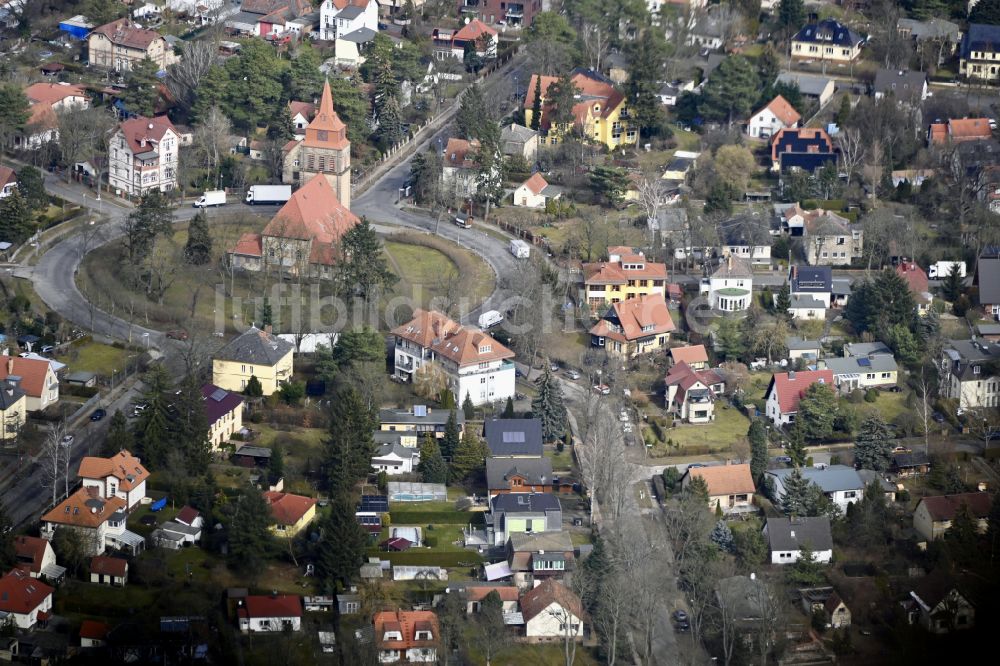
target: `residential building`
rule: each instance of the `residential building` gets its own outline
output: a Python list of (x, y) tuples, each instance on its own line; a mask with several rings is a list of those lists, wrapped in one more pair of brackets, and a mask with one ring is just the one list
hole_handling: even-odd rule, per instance
[(273, 521), (269, 528), (276, 536), (291, 538), (298, 534), (315, 519), (316, 511), (316, 499), (283, 492), (268, 491), (263, 493), (263, 497), (269, 506)]
[(496, 495), (490, 499), (490, 512), (486, 516), (487, 538), (490, 545), (503, 546), (511, 535), (522, 533), (558, 532), (562, 530), (562, 512), (558, 497), (548, 493), (509, 493)]
[(262, 595), (248, 595), (243, 598), (237, 611), (240, 631), (244, 633), (266, 633), (292, 631), (300, 631), (303, 611), (301, 597), (297, 595), (281, 595), (273, 594), (268, 596)]
[(379, 19), (379, 3), (375, 0), (324, 0), (320, 5), (320, 39), (328, 41), (334, 41), (339, 37), (363, 28), (377, 32)]
[(26, 394), (19, 385), (20, 383), (16, 376), (9, 376), (0, 385), (0, 441), (6, 442), (17, 437), (26, 422)]
[(895, 271), (907, 284), (909, 290), (915, 299), (918, 314), (925, 315), (933, 302), (933, 297), (929, 290), (928, 275), (919, 265), (912, 261), (905, 260), (899, 262), (896, 266)]
[(548, 202), (559, 198), (562, 193), (561, 188), (549, 184), (540, 172), (536, 172), (514, 190), (513, 201), (514, 206), (533, 208), (545, 208)]
[(929, 575), (916, 580), (907, 598), (901, 603), (911, 624), (918, 624), (932, 634), (946, 634), (954, 631), (970, 629), (975, 625), (975, 608), (970, 599), (970, 594), (949, 575), (940, 570), (936, 570)]
[(18, 535), (14, 537), (15, 568), (26, 572), (30, 577), (44, 579), (49, 582), (60, 582), (65, 575), (66, 568), (58, 565), (55, 553), (49, 541), (39, 537)]
[(965, 410), (983, 407), (1000, 407), (1000, 374), (996, 373), (997, 364), (1000, 359), (1000, 344), (976, 340), (947, 340), (944, 345), (939, 377), (940, 393), (942, 397), (956, 399), (959, 409)]
[(52, 613), (52, 596), (54, 588), (32, 577), (27, 573), (18, 569), (14, 569), (0, 577), (0, 614), (10, 619), (14, 628), (21, 630), (30, 630), (39, 622), (47, 621)]
[(295, 134), (296, 140), (301, 140), (305, 136), (304, 131), (315, 117), (317, 112), (316, 104), (309, 102), (292, 100), (288, 102), (288, 108)]
[(80, 643), (80, 647), (85, 649), (90, 648), (103, 648), (107, 642), (107, 637), (110, 632), (111, 628), (107, 623), (94, 620), (87, 619), (82, 621), (79, 631)]
[(792, 265), (789, 269), (789, 292), (791, 297), (805, 297), (819, 301), (824, 310), (831, 307), (833, 303), (833, 296), (834, 284), (831, 266), (804, 266)]
[(747, 127), (747, 134), (754, 138), (768, 139), (782, 129), (798, 127), (802, 115), (781, 95), (777, 95), (773, 100), (750, 116)]
[[(621, 145), (635, 144), (638, 139), (638, 130), (630, 123), (625, 97), (615, 88), (610, 80), (592, 71), (577, 69), (572, 73), (571, 80), (579, 92), (572, 110), (574, 120), (571, 127), (580, 131), (585, 138), (603, 144), (612, 150)], [(550, 88), (559, 78), (554, 76), (543, 76), (535, 74), (530, 78), (523, 107), (526, 125), (532, 125), (537, 78), (541, 78), (540, 88), (542, 95), (542, 116), (539, 125), (542, 135), (539, 141), (543, 144), (557, 144), (570, 127), (554, 127), (551, 119), (554, 109), (547, 98)]]
[(855, 390), (865, 390), (880, 388), (888, 388), (897, 385), (898, 371), (897, 363), (891, 353), (871, 353), (865, 356), (848, 356), (845, 351), (845, 356), (840, 358), (831, 357), (817, 362), (819, 368), (826, 367), (833, 372), (835, 386), (839, 392), (845, 394)]
[(504, 577), (509, 576), (516, 587), (523, 590), (532, 588), (539, 582), (549, 579), (561, 580), (573, 571), (576, 563), (575, 550), (571, 536), (568, 532), (544, 532), (540, 533), (518, 533), (510, 535), (506, 545), (507, 560), (501, 563), (507, 567)]
[(235, 33), (262, 37), (276, 36), (288, 30), (288, 23), (296, 18), (309, 13), (311, 9), (310, 0), (242, 0), (239, 13), (230, 15), (226, 21), (226, 26)]
[(719, 256), (733, 255), (751, 263), (755, 265), (771, 265), (771, 251), (773, 239), (769, 222), (757, 213), (750, 213), (737, 216), (726, 221), (719, 225), (720, 244), (715, 250)]
[(707, 296), (710, 308), (724, 312), (741, 312), (747, 309), (752, 301), (753, 272), (748, 262), (743, 259), (732, 254), (728, 254), (720, 260), (718, 265), (708, 278), (701, 278), (700, 289), (700, 294)]
[(791, 371), (773, 374), (765, 396), (766, 407), (765, 412), (768, 419), (778, 428), (794, 423), (800, 400), (810, 386), (815, 383), (824, 383), (833, 388), (833, 372), (829, 369), (811, 371)]
[(793, 168), (800, 169), (812, 173), (828, 164), (836, 164), (837, 154), (831, 138), (823, 128), (797, 128), (795, 129), (780, 129), (771, 140), (771, 170), (775, 172), (784, 172)]
[(102, 498), (97, 487), (92, 486), (80, 488), (57, 506), (42, 516), (42, 536), (50, 541), (57, 529), (72, 529), (80, 535), (83, 552), (90, 555), (98, 555), (103, 553), (107, 547), (127, 549), (134, 553), (140, 551), (146, 542), (141, 536), (126, 530), (127, 507), (125, 500), (117, 496)]
[(719, 371), (706, 368), (697, 371), (685, 361), (679, 361), (672, 366), (665, 377), (665, 407), (674, 417), (690, 423), (707, 423), (714, 420), (714, 403), (725, 391), (724, 377)]
[(970, 23), (961, 43), (959, 57), (959, 75), (971, 79), (988, 82), (997, 80), (1000, 76), (1000, 26), (994, 25)]
[(91, 559), (89, 571), (90, 575), (90, 582), (93, 583), (124, 587), (127, 583), (128, 573), (128, 561), (122, 558), (99, 555)]
[(548, 493), (555, 491), (551, 459), (543, 457), (537, 458), (500, 458), (488, 457), (486, 461), (486, 477), (489, 497), (510, 493)]
[(479, 405), (504, 401), (515, 394), (515, 367), (511, 359), (516, 355), (484, 331), (460, 325), (441, 313), (417, 308), (410, 321), (394, 329), (394, 376), (405, 381), (411, 381), (418, 370), (426, 364), (434, 362), (447, 377), (448, 386), (459, 404), (469, 397), (474, 405)]
[(822, 344), (817, 340), (808, 340), (795, 336), (788, 336), (786, 339), (786, 346), (789, 351), (788, 359), (793, 360), (801, 358), (807, 362), (814, 362), (819, 358), (822, 352)]
[(465, 200), (475, 195), (478, 190), (478, 171), (474, 156), (479, 147), (479, 142), (475, 140), (470, 141), (452, 137), (447, 142), (442, 159), (442, 186), (444, 191), (452, 195), (454, 199)]
[(837, 630), (851, 625), (851, 613), (846, 604), (832, 587), (816, 588), (800, 589), (803, 610), (807, 615), (812, 616), (817, 613), (821, 613), (827, 620), (829, 627)]
[(138, 116), (122, 122), (109, 143), (110, 149), (108, 175), (110, 187), (127, 195), (139, 197), (153, 191), (167, 192), (176, 188), (180, 141), (179, 132), (166, 116), (147, 118)]
[(127, 72), (136, 67), (138, 63), (146, 59), (151, 60), (161, 72), (175, 62), (177, 58), (163, 36), (155, 31), (141, 28), (126, 17), (95, 28), (87, 37), (88, 61), (91, 66), (118, 72)]
[[(842, 465), (830, 465), (823, 468), (811, 467), (805, 467), (800, 470), (802, 475), (807, 481), (815, 483), (823, 492), (841, 511), (846, 512), (848, 505), (861, 500), (863, 496), (865, 485), (858, 473), (854, 468)], [(774, 483), (776, 499), (780, 502), (785, 494), (785, 481), (795, 470), (790, 468), (768, 470), (766, 474)]]
[(736, 576), (720, 579), (716, 585), (715, 597), (717, 605), (727, 608), (731, 616), (734, 629), (743, 632), (760, 626), (763, 620), (772, 618), (774, 614), (772, 594), (763, 580), (752, 574), (748, 576)]
[(290, 379), (294, 371), (293, 362), (294, 345), (275, 336), (268, 330), (261, 330), (252, 325), (249, 329), (232, 340), (216, 353), (213, 358), (213, 385), (228, 391), (242, 392), (253, 376), (260, 382), (264, 396), (269, 396), (279, 389), (281, 385)]
[(927, 138), (929, 146), (946, 146), (965, 142), (989, 140), (993, 138), (993, 131), (990, 118), (972, 118), (950, 119), (944, 122), (937, 122), (929, 125)]
[(808, 548), (816, 562), (830, 563), (833, 555), (833, 544), (829, 516), (813, 517), (793, 517), (768, 517), (763, 531), (764, 537), (768, 541), (772, 564), (790, 564), (798, 561), (804, 548)]
[(491, 418), (484, 422), (483, 434), (490, 452), (490, 456), (494, 458), (541, 458), (543, 454), (543, 439), (541, 422), (538, 418), (524, 419), (499, 419)]
[(583, 271), (587, 302), (595, 317), (606, 305), (642, 295), (664, 294), (667, 282), (667, 269), (665, 264), (647, 261), (643, 252), (627, 247), (617, 246), (608, 248), (609, 261), (605, 262), (583, 264)]
[(904, 478), (926, 474), (930, 471), (930, 458), (925, 452), (913, 451), (906, 453), (894, 453), (892, 457), (892, 461), (890, 469), (897, 477)]
[(424, 405), (415, 405), (410, 409), (381, 409), (379, 413), (380, 431), (400, 433), (399, 443), (406, 447), (418, 447), (422, 437), (429, 433), (439, 440), (444, 437), (448, 421), (453, 413), (460, 433), (464, 433), (464, 412), (460, 409), (452, 410), (442, 409), (436, 410)]
[(861, 259), (863, 248), (863, 230), (861, 224), (853, 224), (848, 220), (830, 211), (818, 210), (804, 217), (803, 246), (805, 258), (810, 265), (820, 265), (841, 266), (850, 265), (852, 261)]
[(700, 478), (704, 480), (708, 489), (708, 505), (711, 510), (721, 509), (723, 513), (736, 513), (754, 511), (753, 498), (755, 487), (749, 464), (737, 464), (733, 465), (714, 465), (703, 467), (688, 467), (681, 480), (682, 488), (687, 489), (693, 479)]
[(520, 601), (521, 611), (525, 624), (525, 634), (528, 639), (553, 639), (564, 640), (568, 637), (579, 641), (583, 641), (585, 615), (581, 600), (577, 595), (562, 584), (553, 580), (547, 580), (523, 594)]
[(703, 370), (708, 368), (708, 354), (704, 345), (688, 345), (669, 349), (667, 353), (668, 361), (671, 366), (684, 362), (693, 370)]
[(897, 29), (900, 34), (915, 41), (919, 49), (930, 48), (937, 54), (936, 64), (940, 65), (947, 58), (954, 54), (962, 40), (962, 34), (960, 26), (952, 22), (936, 17), (923, 21), (901, 18), (897, 21)]
[(831, 61), (835, 63), (843, 63), (852, 62), (860, 56), (861, 48), (865, 41), (863, 37), (846, 26), (832, 19), (828, 19), (815, 23), (806, 24), (791, 40), (791, 55), (794, 60), (823, 61)]
[(505, 25), (517, 29), (530, 27), (534, 16), (547, 8), (548, 3), (541, 0), (521, 0), (517, 2), (504, 2), (500, 0), (457, 0), (458, 8), (461, 17), (475, 17), (489, 24)]
[(660, 103), (665, 106), (676, 106), (678, 100), (684, 92), (694, 92), (695, 80), (689, 79), (687, 80), (676, 80), (669, 83), (663, 83), (657, 93)]
[[(42, 411), (59, 401), (59, 382), (48, 361), (17, 356), (0, 355), (0, 380), (8, 390), (12, 384), (25, 393), (25, 410), (29, 412)], [(14, 412), (20, 412), (15, 402), (10, 417), (14, 419)], [(8, 403), (15, 397), (8, 394)], [(13, 421), (8, 422), (13, 426)]]
[(956, 494), (924, 497), (918, 502), (913, 515), (914, 530), (927, 542), (942, 538), (950, 528), (955, 517), (966, 509), (982, 534), (987, 530), (991, 501), (990, 494), (983, 492), (968, 492)]
[(933, 169), (903, 169), (901, 170), (893, 170), (890, 174), (893, 188), (897, 188), (904, 183), (908, 183), (912, 190), (918, 190), (927, 179), (934, 178), (937, 172)]
[(797, 86), (802, 97), (814, 102), (820, 107), (825, 106), (833, 96), (836, 88), (833, 79), (822, 76), (793, 72), (780, 72), (775, 82)]
[(632, 358), (647, 353), (665, 349), (669, 341), (670, 333), (675, 327), (663, 294), (642, 295), (612, 304), (597, 324), (590, 329), (591, 346), (605, 349), (609, 354), (623, 358)]
[(95, 488), (102, 499), (116, 497), (125, 501), (125, 511), (131, 511), (146, 497), (146, 482), (150, 475), (147, 469), (141, 464), (141, 460), (125, 449), (108, 458), (87, 456), (82, 459), (79, 466), (78, 475), (84, 488)]
[(518, 612), (519, 592), (517, 587), (509, 585), (469, 585), (462, 590), (466, 604), (466, 614), (472, 614), (480, 612), (484, 599), (495, 592), (500, 599), (502, 606), (502, 612), (506, 614)]
[(926, 100), (928, 93), (927, 76), (926, 72), (918, 72), (906, 70), (886, 69), (878, 69), (872, 87), (872, 93), (875, 99), (879, 100), (891, 96), (895, 102), (916, 107)]
[(150, 540), (156, 546), (173, 550), (177, 550), (186, 546), (197, 544), (201, 539), (203, 527), (202, 518), (199, 516), (191, 522), (186, 522), (182, 516), (187, 511), (198, 513), (189, 507), (185, 507), (179, 515), (173, 520), (164, 522), (150, 534)]
[(498, 32), (478, 19), (472, 19), (457, 30), (436, 28), (431, 32), (433, 54), (436, 59), (441, 60), (448, 58), (463, 59), (467, 43), (481, 59), (495, 59), (497, 54)]
[(986, 315), (1000, 321), (1000, 247), (990, 246), (983, 250), (977, 263), (974, 282), (978, 288), (978, 303)]
[[(329, 82), (325, 81), (321, 95), (319, 109), (303, 131), (304, 138), (290, 142), (284, 148), (282, 182), (297, 185), (308, 184), (315, 180), (326, 181), (334, 196), (337, 204), (324, 200), (318, 205), (329, 206), (328, 214), (336, 213), (340, 217), (353, 217), (349, 212), (351, 204), (351, 169), (350, 142), (347, 136), (347, 128), (334, 109)], [(301, 196), (298, 205), (307, 206)], [(323, 179), (316, 179), (317, 175), (323, 175)], [(313, 197), (320, 196), (314, 192)]]
[(373, 619), (375, 644), (378, 655), (378, 662), (382, 664), (391, 663), (436, 663), (438, 646), (440, 641), (440, 632), (437, 614), (431, 610), (411, 611), (396, 610), (375, 612)]
[(217, 450), (230, 441), (233, 435), (240, 432), (242, 428), (243, 399), (241, 395), (233, 391), (228, 391), (213, 384), (206, 384), (201, 387), (208, 426), (208, 438), (213, 450)]
[(419, 450), (396, 443), (386, 443), (378, 447), (371, 460), (371, 466), (377, 472), (384, 472), (389, 476), (412, 473), (416, 470), (420, 460)]
[(530, 165), (536, 161), (539, 139), (538, 132), (522, 125), (512, 123), (501, 130), (501, 149), (503, 154), (509, 156), (522, 156)]
[(673, 153), (670, 160), (664, 169), (661, 179), (674, 183), (684, 183), (687, 177), (694, 167), (701, 154), (700, 152), (678, 150)]
[(51, 141), (58, 141), (59, 135), (58, 114), (76, 109), (84, 109), (89, 107), (90, 99), (84, 86), (65, 82), (58, 83), (35, 83), (25, 88), (24, 92), (29, 104), (29, 117), (23, 132), (14, 136), (14, 146), (23, 149), (37, 149)]

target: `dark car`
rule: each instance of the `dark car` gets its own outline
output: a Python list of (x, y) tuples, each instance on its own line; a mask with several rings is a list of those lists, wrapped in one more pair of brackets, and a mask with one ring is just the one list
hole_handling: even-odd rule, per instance
[(706, 467), (706, 465), (701, 463), (692, 463), (687, 466), (688, 469), (693, 469), (702, 468)]
[(944, 423), (945, 419), (944, 415), (939, 412), (935, 412), (932, 414), (932, 418), (935, 422), (940, 423)]
[(688, 622), (688, 617), (687, 613), (683, 610), (678, 609), (673, 612), (673, 618), (675, 622)]
[(683, 622), (678, 622), (675, 624), (675, 628), (678, 633), (686, 633), (690, 631), (690, 626), (689, 622), (685, 621)]
[(95, 422), (103, 419), (106, 415), (106, 410), (102, 409), (97, 409), (90, 415), (90, 420)]
[(773, 459), (777, 462), (788, 464), (789, 464), (793, 461), (792, 460), (790, 456), (778, 456)]

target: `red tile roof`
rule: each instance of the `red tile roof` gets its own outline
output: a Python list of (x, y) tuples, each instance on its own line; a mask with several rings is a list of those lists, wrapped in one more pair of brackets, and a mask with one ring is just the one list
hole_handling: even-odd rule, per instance
[(538, 171), (521, 184), (535, 195), (539, 195), (548, 185), (547, 181), (544, 178)]
[(108, 575), (116, 577), (126, 577), (128, 564), (126, 560), (120, 558), (104, 556), (96, 556), (92, 558), (90, 565), (90, 572), (104, 575)]
[(31, 397), (40, 398), (46, 390), (46, 378), (48, 377), (54, 380), (50, 364), (47, 360), (24, 358), (17, 356), (0, 355), (0, 381), (6, 380), (8, 376), (21, 376), (20, 388)]
[(777, 391), (778, 402), (781, 413), (786, 414), (797, 412), (800, 400), (808, 388), (814, 383), (821, 381), (833, 388), (833, 372), (829, 369), (822, 370), (775, 373), (772, 377), (771, 383), (764, 397), (768, 400), (772, 391)]
[(457, 138), (449, 138), (445, 151), (443, 159), (444, 164), (448, 167), (469, 169), (475, 166), (474, 162), (469, 155), (479, 148), (479, 142), (474, 140), (470, 142), (466, 140)]
[(771, 111), (785, 126), (790, 127), (796, 124), (802, 117), (783, 96), (778, 95), (772, 100), (764, 108)]
[(85, 479), (103, 480), (110, 476), (117, 478), (119, 487), (122, 491), (130, 491), (137, 487), (149, 477), (149, 472), (141, 463), (140, 459), (125, 449), (108, 458), (94, 457), (85, 457), (80, 461), (78, 476)]
[(925, 497), (921, 501), (926, 507), (929, 514), (934, 521), (949, 521), (953, 519), (963, 505), (967, 506), (973, 517), (978, 519), (988, 517), (992, 501), (990, 495), (984, 492), (971, 492), (957, 494)]
[(129, 48), (146, 50), (155, 40), (164, 38), (158, 32), (137, 27), (127, 18), (123, 18), (93, 29), (92, 34), (97, 33), (105, 36), (114, 44)]
[(190, 526), (200, 515), (199, 511), (190, 506), (185, 505), (177, 515), (174, 521)]
[(179, 133), (168, 118), (164, 116), (149, 118), (139, 116), (125, 121), (120, 124), (120, 129), (132, 153), (142, 153), (153, 149), (164, 137), (168, 130), (179, 136)]
[[(598, 78), (585, 72), (577, 72), (571, 76), (571, 81), (577, 89), (579, 100), (573, 107), (574, 124), (579, 126), (585, 123), (588, 117), (594, 115), (593, 107), (598, 104), (601, 108), (596, 113), (597, 117), (606, 118), (624, 102), (624, 97), (613, 85), (602, 78)], [(528, 110), (533, 108), (536, 88), (539, 77), (543, 100), (542, 118), (539, 125), (543, 129), (548, 129), (551, 123), (550, 118), (553, 109), (546, 100), (550, 86), (558, 81), (558, 77), (535, 74), (530, 78), (523, 108)]]
[(244, 233), (237, 242), (233, 250), (233, 254), (237, 254), (245, 256), (262, 257), (262, 238), (261, 234), (248, 233)]
[(360, 222), (359, 218), (344, 206), (339, 200), (331, 184), (323, 174), (315, 175), (287, 201), (263, 230), (261, 236), (302, 240), (310, 240), (314, 243), (330, 245), (340, 240), (345, 233)]
[(914, 262), (910, 261), (902, 261), (896, 267), (896, 273), (906, 281), (910, 291), (915, 294), (921, 295), (929, 291), (928, 278), (926, 272)]
[(469, 601), (481, 601), (491, 593), (496, 591), (502, 602), (517, 602), (519, 597), (519, 592), (518, 588), (511, 586), (470, 586), (465, 589), (466, 599)]
[(4, 166), (0, 166), (0, 189), (10, 183), (16, 183), (17, 179), (17, 175), (11, 168)]
[(42, 521), (85, 528), (95, 528), (107, 520), (117, 511), (124, 511), (126, 507), (126, 501), (118, 497), (108, 498), (101, 498), (96, 487), (82, 487), (61, 503), (42, 516)]
[(81, 97), (88, 100), (86, 88), (84, 86), (76, 84), (46, 83), (34, 83), (27, 87), (24, 92), (29, 102), (34, 105), (39, 103), (52, 105), (69, 97)]
[[(411, 648), (428, 647), (433, 647), (437, 645), (439, 633), (439, 625), (436, 613), (432, 611), (383, 611), (376, 613), (373, 618), (376, 645), (382, 650), (406, 650)], [(432, 636), (432, 640), (415, 640), (416, 630), (429, 630)], [(386, 631), (399, 631), (403, 640), (384, 640)]]
[(671, 348), (668, 353), (676, 363), (684, 362), (691, 363), (708, 363), (708, 358), (707, 351), (704, 345), (687, 345), (687, 346)]
[(104, 640), (110, 630), (110, 626), (106, 623), (94, 620), (87, 619), (82, 622), (79, 632), (79, 637), (93, 640)]
[(392, 334), (426, 348), (432, 349), (436, 354), (448, 359), (462, 367), (472, 364), (512, 358), (516, 355), (488, 334), (478, 329), (463, 327), (443, 314), (435, 311), (429, 311), (417, 308), (414, 312), (412, 320), (394, 329)]
[(688, 473), (691, 478), (700, 478), (704, 479), (708, 488), (709, 496), (716, 496), (742, 494), (752, 495), (755, 491), (755, 486), (752, 478), (749, 464), (738, 464), (736, 465), (716, 465), (698, 468), (688, 468)]
[(276, 523), (280, 525), (291, 526), (297, 524), (316, 503), (316, 499), (282, 492), (269, 491), (262, 494), (270, 507), (271, 513)]
[(15, 554), (19, 562), (18, 567), (37, 575), (41, 573), (42, 562), (49, 542), (43, 538), (30, 536), (18, 535), (14, 541)]
[[(620, 330), (614, 330), (612, 322), (608, 322), (607, 315), (592, 328), (590, 334), (625, 341), (632, 341), (651, 336), (655, 336), (675, 330), (675, 326), (662, 294), (639, 295), (639, 296), (614, 303), (612, 309), (620, 325)], [(643, 329), (648, 327), (653, 327), (647, 331)]]
[(315, 104), (308, 102), (292, 100), (288, 104), (290, 115), (293, 117), (297, 115), (302, 115), (307, 121), (312, 120), (316, 112), (316, 108)]
[(474, 18), (461, 28), (453, 37), (453, 41), (461, 40), (468, 41), (473, 41), (485, 35), (496, 38), (498, 32), (493, 28), (485, 24), (477, 18)]
[(964, 119), (950, 119), (944, 123), (932, 123), (929, 128), (929, 140), (931, 144), (942, 145), (951, 142), (959, 142), (992, 138), (993, 133), (988, 118), (966, 118)]
[(19, 614), (28, 614), (40, 606), (53, 592), (54, 588), (32, 577), (26, 572), (14, 568), (0, 579), (0, 611)]
[(560, 583), (551, 579), (547, 579), (539, 585), (525, 593), (520, 600), (521, 611), (525, 621), (529, 621), (543, 612), (553, 603), (557, 603), (563, 608), (569, 611), (579, 619), (583, 619), (583, 609), (581, 601), (577, 595)]
[(251, 595), (244, 598), (244, 606), (239, 609), (239, 616), (247, 618), (277, 618), (302, 617), (302, 600), (298, 595), (279, 595), (273, 596)]
[[(616, 262), (604, 262), (584, 264), (583, 269), (586, 285), (611, 284), (625, 285), (628, 280), (639, 279), (667, 279), (667, 271), (666, 264), (650, 262), (640, 255), (622, 255), (622, 261)], [(642, 269), (627, 269), (623, 268), (624, 263), (644, 265)]]

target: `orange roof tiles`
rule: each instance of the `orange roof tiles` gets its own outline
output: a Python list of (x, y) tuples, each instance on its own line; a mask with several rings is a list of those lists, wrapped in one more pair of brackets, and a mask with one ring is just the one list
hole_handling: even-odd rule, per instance
[(477, 18), (474, 18), (461, 28), (453, 37), (453, 41), (457, 40), (472, 41), (476, 40), (485, 35), (496, 38), (498, 32), (493, 28), (485, 24)]
[(764, 397), (769, 397), (772, 390), (776, 391), (780, 410), (782, 414), (797, 412), (800, 399), (805, 392), (813, 383), (822, 382), (833, 388), (833, 372), (829, 369), (821, 370), (777, 373), (772, 376), (771, 384)]
[(417, 308), (413, 314), (412, 320), (392, 330), (392, 334), (425, 348), (431, 349), (434, 353), (455, 363), (460, 367), (478, 363), (513, 358), (515, 354), (488, 334), (477, 329), (465, 328), (441, 313)]
[(179, 136), (177, 130), (166, 116), (159, 116), (152, 118), (138, 116), (120, 123), (120, 129), (133, 153), (142, 153), (153, 149), (153, 144), (161, 141), (168, 130)]
[(263, 230), (262, 236), (302, 240), (310, 240), (316, 243), (329, 245), (338, 241), (351, 228), (360, 222), (359, 218), (355, 215), (340, 202), (331, 184), (323, 174), (317, 174), (291, 196)]
[(90, 568), (90, 572), (104, 575), (108, 575), (116, 577), (125, 577), (127, 573), (127, 561), (121, 558), (105, 556), (96, 556), (91, 559)]
[(319, 109), (305, 131), (305, 137), (302, 144), (309, 147), (339, 149), (346, 148), (349, 144), (346, 134), (346, 125), (342, 122), (334, 109), (330, 87), (328, 79), (324, 84)]
[(924, 270), (914, 262), (910, 261), (902, 261), (896, 267), (895, 271), (908, 285), (910, 291), (915, 294), (921, 295), (929, 291), (928, 277)]
[(604, 262), (588, 264), (584, 264), (583, 269), (586, 285), (609, 284), (616, 284), (625, 285), (629, 280), (640, 279), (667, 279), (667, 271), (666, 264), (649, 262), (639, 256), (639, 260), (631, 263), (643, 263), (643, 268), (625, 269), (622, 262)]
[(530, 190), (533, 194), (538, 195), (549, 185), (540, 172), (536, 172), (528, 179), (524, 181), (523, 186)]
[(698, 468), (689, 468), (688, 473), (691, 478), (701, 478), (705, 480), (710, 496), (742, 494), (752, 495), (755, 491), (755, 486), (752, 478), (749, 464), (738, 464), (736, 465), (716, 465)]
[(31, 397), (41, 397), (46, 388), (46, 378), (56, 381), (52, 373), (50, 363), (46, 360), (24, 358), (17, 356), (0, 355), (0, 381), (5, 380), (9, 376), (17, 376), (21, 377), (20, 387)]
[(84, 457), (80, 462), (78, 476), (85, 479), (103, 480), (110, 476), (117, 478), (120, 491), (130, 491), (137, 487), (149, 477), (149, 473), (141, 463), (140, 459), (126, 450), (122, 450), (110, 458), (92, 457)]
[(520, 599), (521, 611), (525, 621), (529, 621), (543, 612), (553, 603), (557, 603), (563, 608), (569, 611), (579, 619), (583, 619), (583, 607), (580, 599), (577, 595), (560, 583), (551, 579), (547, 579), (539, 585), (525, 593)]
[(934, 123), (930, 125), (928, 135), (929, 143), (936, 145), (942, 145), (951, 142), (959, 142), (992, 138), (993, 132), (988, 118), (965, 118), (961, 119), (950, 119), (943, 123)]
[(707, 351), (704, 345), (690, 345), (681, 347), (675, 347), (667, 351), (675, 363), (685, 362), (688, 363), (708, 363), (708, 358)]
[[(576, 125), (583, 125), (589, 116), (605, 118), (622, 104), (624, 97), (611, 83), (596, 75), (583, 71), (578, 71), (570, 77), (578, 92), (578, 102), (573, 105), (574, 121)], [(548, 129), (550, 125), (551, 106), (546, 100), (550, 86), (558, 81), (558, 77), (541, 75), (531, 75), (523, 107), (526, 111), (533, 108), (538, 78), (543, 99), (542, 119), (539, 126), (544, 129)]]
[(519, 597), (519, 592), (517, 588), (512, 586), (485, 586), (468, 586), (465, 591), (467, 601), (481, 601), (491, 593), (495, 591), (503, 602), (517, 602)]
[(10, 183), (16, 183), (17, 179), (16, 173), (9, 167), (0, 165), (0, 188)]
[(608, 321), (608, 315), (592, 328), (590, 334), (625, 341), (633, 341), (641, 338), (663, 334), (676, 329), (662, 294), (649, 294), (627, 299), (613, 304), (612, 309), (619, 325), (619, 329), (613, 328), (613, 322)]
[(239, 239), (233, 251), (234, 254), (257, 257), (262, 257), (262, 238), (261, 234), (245, 233)]
[(474, 168), (474, 163), (469, 154), (475, 152), (479, 147), (479, 142), (474, 140), (470, 142), (466, 140), (457, 138), (449, 138), (443, 159), (445, 166), (456, 168)]
[(307, 120), (311, 120), (314, 116), (316, 112), (315, 104), (309, 102), (292, 100), (288, 102), (289, 113), (293, 117), (297, 115), (302, 115)]
[(93, 29), (91, 34), (96, 33), (102, 34), (114, 44), (129, 48), (146, 50), (155, 40), (164, 38), (158, 32), (137, 27), (127, 18), (123, 18)]
[(30, 613), (37, 608), (54, 592), (54, 588), (32, 577), (28, 573), (14, 568), (0, 579), (0, 611), (25, 615)]
[(19, 535), (14, 538), (14, 546), (15, 554), (19, 562), (18, 567), (28, 571), (37, 575), (41, 573), (42, 562), (49, 542), (43, 538), (30, 536)]
[(771, 111), (784, 125), (790, 127), (795, 125), (802, 117), (783, 96), (777, 95), (774, 99), (769, 102), (764, 108)]
[(30, 104), (53, 104), (63, 100), (69, 97), (77, 97), (88, 98), (87, 92), (85, 86), (73, 84), (47, 83), (43, 82), (33, 84), (25, 88), (24, 92)]
[[(428, 647), (433, 647), (437, 645), (439, 633), (439, 625), (436, 613), (432, 611), (408, 611), (397, 610), (376, 612), (373, 618), (376, 645), (383, 650), (406, 650), (411, 648)], [(416, 632), (418, 631), (430, 631), (432, 639), (428, 640), (416, 640)], [(392, 639), (386, 640), (386, 632), (400, 632), (401, 640)]]
[(124, 511), (126, 507), (126, 501), (117, 497), (102, 499), (95, 487), (82, 487), (61, 503), (42, 516), (42, 521), (46, 522), (86, 528), (95, 528), (107, 520), (117, 511)]
[(250, 595), (244, 598), (244, 606), (237, 611), (240, 616), (250, 618), (277, 618), (302, 617), (302, 600), (298, 595), (278, 595), (272, 596)]
[(262, 495), (270, 507), (272, 516), (277, 523), (281, 525), (291, 526), (297, 524), (316, 503), (316, 499), (282, 492), (268, 491)]

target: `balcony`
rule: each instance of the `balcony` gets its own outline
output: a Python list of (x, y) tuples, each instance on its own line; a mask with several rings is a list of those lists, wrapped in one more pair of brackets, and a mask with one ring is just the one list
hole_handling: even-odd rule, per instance
[(506, 371), (514, 371), (515, 366), (513, 362), (509, 360), (503, 360), (499, 366), (493, 366), (481, 369), (479, 368), (472, 368), (472, 366), (466, 366), (468, 370), (464, 369), (464, 367), (460, 373), (462, 377), (483, 374), (494, 374)]
[(510, 5), (506, 11), (506, 15), (508, 19), (519, 19), (524, 17), (523, 5)]

